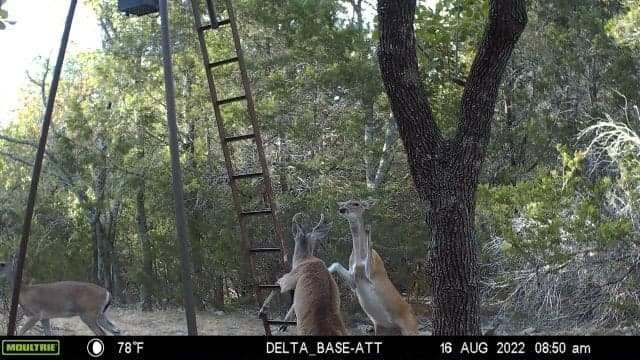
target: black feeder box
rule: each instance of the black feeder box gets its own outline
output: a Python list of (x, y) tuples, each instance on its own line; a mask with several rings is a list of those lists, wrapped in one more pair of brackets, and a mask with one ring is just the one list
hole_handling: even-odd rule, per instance
[(149, 14), (159, 12), (159, 0), (118, 0), (118, 10), (128, 15), (132, 14), (137, 16), (141, 16)]

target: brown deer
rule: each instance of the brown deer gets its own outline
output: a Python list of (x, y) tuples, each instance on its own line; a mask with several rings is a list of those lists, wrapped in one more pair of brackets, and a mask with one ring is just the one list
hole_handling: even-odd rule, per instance
[[(115, 335), (119, 335), (120, 331), (106, 315), (106, 311), (110, 304), (111, 298), (109, 291), (97, 285), (89, 283), (72, 281), (63, 281), (50, 283), (31, 285), (25, 280), (20, 289), (19, 304), (27, 317), (27, 321), (18, 332), (19, 337), (40, 321), (44, 329), (45, 335), (50, 336), (51, 332), (50, 319), (78, 316), (96, 335), (105, 335), (105, 330)], [(8, 263), (0, 262), (0, 275), (7, 278), (12, 289), (15, 278), (15, 259), (13, 255)]]
[(340, 313), (340, 299), (337, 284), (328, 271), (324, 262), (313, 255), (317, 243), (325, 239), (328, 235), (329, 227), (324, 221), (324, 216), (311, 231), (307, 231), (297, 221), (303, 215), (299, 213), (294, 216), (292, 222), (292, 228), (295, 244), (291, 271), (280, 278), (277, 282), (283, 293), (288, 291), (295, 290), (293, 304), (285, 319), (290, 319), (295, 311), (298, 335), (348, 335)]
[(355, 292), (361, 306), (373, 323), (376, 335), (418, 335), (418, 323), (411, 307), (402, 297), (390, 280), (388, 276), (382, 259), (376, 251), (372, 248), (370, 236), (370, 226), (365, 226), (363, 219), (364, 212), (373, 205), (372, 201), (351, 201), (339, 203), (339, 213), (349, 221), (351, 227), (353, 248), (349, 260), (349, 270), (345, 269), (340, 263), (333, 263), (329, 268), (330, 273), (337, 273), (349, 286)]

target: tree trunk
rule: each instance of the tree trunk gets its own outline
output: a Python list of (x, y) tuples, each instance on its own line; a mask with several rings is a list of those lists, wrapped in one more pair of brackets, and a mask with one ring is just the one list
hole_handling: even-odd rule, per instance
[[(479, 267), (478, 263), (479, 251), (474, 229), (474, 203), (473, 194), (442, 186), (439, 191), (431, 195), (431, 200), (427, 202), (426, 221), (430, 234), (430, 268), (433, 272), (433, 323), (434, 329), (438, 334), (455, 335), (480, 335), (479, 312)], [(443, 177), (441, 185), (449, 181), (450, 177)]]
[(374, 165), (375, 161), (373, 159), (374, 146), (373, 145), (375, 126), (375, 117), (374, 100), (370, 99), (363, 105), (364, 127), (364, 153), (365, 173), (366, 183), (368, 188), (372, 188), (372, 185), (375, 179), (376, 169)]
[(136, 215), (138, 239), (139, 239), (142, 252), (143, 278), (142, 284), (143, 286), (143, 311), (151, 311), (153, 308), (153, 292), (155, 280), (155, 276), (153, 268), (153, 258), (151, 244), (147, 235), (147, 221), (145, 207), (144, 182), (142, 179), (136, 195)]
[(218, 272), (214, 278), (213, 295), (213, 304), (214, 308), (219, 310), (224, 308), (224, 275)]
[(92, 281), (99, 285), (104, 285), (102, 277), (102, 273), (103, 255), (101, 250), (102, 244), (102, 234), (101, 225), (99, 217), (99, 214), (95, 208), (89, 210), (89, 220), (91, 228), (92, 248), (93, 259), (92, 274)]
[(489, 18), (483, 39), (480, 43), (463, 94), (457, 134), (451, 139), (443, 138), (435, 120), (419, 74), (416, 52), (416, 42), (413, 25), (417, 0), (379, 0), (378, 7), (380, 30), (380, 41), (378, 56), (382, 77), (404, 146), (416, 190), (425, 204), (427, 226), (429, 231), (434, 304), (434, 335), (480, 335), (479, 314), (478, 261), (479, 248), (474, 230), (475, 196), (479, 175), (487, 146), (499, 87), (506, 65), (527, 21), (526, 0), (489, 0)]
[[(141, 166), (140, 169), (141, 173), (136, 194), (136, 211), (137, 233), (142, 253), (143, 278), (142, 280), (143, 302), (142, 308), (144, 312), (153, 310), (153, 303), (154, 285), (156, 281), (153, 265), (153, 254), (150, 240), (147, 234), (147, 220), (145, 206), (145, 173), (143, 164), (144, 160), (144, 126), (137, 118), (138, 126), (137, 133), (138, 151), (138, 161)], [(135, 115), (138, 115), (136, 111)]]
[(106, 273), (108, 280), (109, 287), (108, 290), (118, 299), (122, 300), (122, 293), (121, 289), (122, 279), (120, 266), (116, 249), (117, 231), (117, 224), (119, 219), (121, 203), (118, 200), (111, 209), (109, 215), (107, 223), (108, 225), (105, 238), (105, 248), (108, 255), (108, 265)]
[(393, 117), (390, 117), (387, 123), (385, 133), (384, 142), (380, 156), (374, 171), (372, 177), (367, 179), (367, 187), (372, 190), (378, 189), (382, 184), (389, 169), (393, 153), (393, 147), (397, 140), (398, 131), (397, 130), (397, 125)]

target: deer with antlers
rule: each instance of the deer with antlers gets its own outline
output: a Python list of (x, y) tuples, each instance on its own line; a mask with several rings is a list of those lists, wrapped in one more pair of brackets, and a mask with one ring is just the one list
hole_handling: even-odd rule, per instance
[(352, 200), (345, 202), (339, 203), (339, 213), (348, 220), (351, 228), (353, 248), (349, 260), (349, 270), (345, 269), (342, 265), (336, 262), (329, 267), (330, 273), (337, 273), (349, 286), (355, 292), (361, 306), (373, 323), (376, 335), (418, 335), (418, 323), (411, 307), (402, 297), (390, 280), (388, 276), (382, 259), (372, 247), (370, 238), (371, 234), (371, 226), (365, 226), (363, 218), (365, 211), (373, 205), (373, 201), (360, 201)]
[(327, 237), (330, 228), (324, 221), (323, 215), (315, 227), (309, 232), (298, 222), (303, 215), (299, 213), (294, 216), (292, 222), (292, 228), (295, 244), (291, 271), (280, 278), (277, 282), (283, 293), (295, 289), (293, 303), (285, 319), (292, 319), (294, 311), (296, 318), (298, 335), (348, 335), (340, 313), (340, 298), (336, 282), (327, 270), (325, 263), (313, 255), (316, 245)]
[[(107, 331), (115, 335), (119, 335), (120, 331), (106, 315), (106, 311), (110, 304), (111, 298), (109, 291), (97, 285), (83, 282), (67, 281), (31, 285), (25, 280), (21, 287), (19, 299), (19, 304), (27, 317), (27, 321), (18, 332), (19, 337), (40, 321), (44, 329), (45, 335), (50, 336), (51, 332), (50, 319), (78, 316), (96, 335), (105, 335)], [(15, 256), (11, 256), (8, 263), (0, 262), (0, 276), (7, 277), (12, 289), (15, 279)]]

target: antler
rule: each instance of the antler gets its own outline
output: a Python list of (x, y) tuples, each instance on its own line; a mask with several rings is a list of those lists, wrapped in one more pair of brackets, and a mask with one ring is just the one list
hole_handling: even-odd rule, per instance
[(297, 224), (299, 225), (298, 220), (299, 222), (299, 218), (305, 216), (303, 212), (299, 212), (295, 214), (292, 219), (292, 223)]
[(300, 212), (298, 213), (296, 213), (292, 218), (292, 233), (295, 235), (297, 232), (297, 230), (302, 230), (303, 228), (301, 224), (299, 223), (300, 219), (300, 218), (305, 216), (304, 213)]
[(324, 214), (321, 214), (320, 219), (317, 225), (313, 228), (311, 232), (314, 232), (320, 228), (320, 226), (322, 226), (324, 222)]

